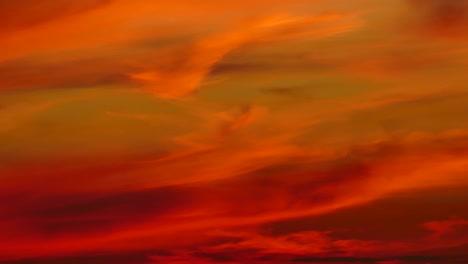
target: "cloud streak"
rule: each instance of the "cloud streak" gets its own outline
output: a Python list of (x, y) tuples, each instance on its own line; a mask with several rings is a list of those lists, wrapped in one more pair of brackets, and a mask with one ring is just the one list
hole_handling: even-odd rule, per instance
[(165, 1), (88, 0), (78, 3), (42, 0), (35, 5), (22, 1), (1, 4), (0, 59), (0, 263), (142, 263), (381, 263), (466, 263), (467, 242), (466, 223), (468, 144), (466, 72), (465, 5), (458, 1), (374, 1), (256, 0), (239, 2), (207, 0), (195, 4), (185, 0)]

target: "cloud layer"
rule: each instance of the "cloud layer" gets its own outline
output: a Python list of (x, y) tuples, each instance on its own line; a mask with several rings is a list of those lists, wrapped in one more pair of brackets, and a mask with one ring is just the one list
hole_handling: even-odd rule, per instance
[(0, 2), (1, 32), (0, 80), (0, 263), (120, 263), (124, 264), (181, 263), (466, 263), (467, 257), (468, 126), (465, 121), (468, 110), (466, 29), (467, 8), (463, 1), (355, 1), (263, 0), (241, 1), (154, 1), (95, 0), (75, 2), (42, 0), (33, 6), (29, 1)]

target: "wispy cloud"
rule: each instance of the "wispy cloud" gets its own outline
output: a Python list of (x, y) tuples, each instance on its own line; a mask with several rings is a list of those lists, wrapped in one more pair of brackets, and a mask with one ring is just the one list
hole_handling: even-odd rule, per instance
[(0, 139), (0, 263), (231, 263), (422, 263), (464, 263), (468, 238), (465, 231), (468, 217), (463, 206), (467, 198), (468, 139), (466, 73), (466, 4), (456, 0), (403, 1), (343, 0), (300, 0), (202, 1), (90, 0), (79, 2), (40, 0), (35, 5), (23, 0), (0, 3), (0, 15), (3, 26), (0, 31)]

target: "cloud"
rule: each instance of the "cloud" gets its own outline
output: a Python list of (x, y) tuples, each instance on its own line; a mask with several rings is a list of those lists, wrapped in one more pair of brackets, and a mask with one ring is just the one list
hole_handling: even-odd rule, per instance
[(62, 0), (38, 0), (33, 6), (28, 0), (20, 0), (16, 1), (2, 1), (0, 5), (0, 14), (2, 26), (1, 32), (3, 37), (4, 37), (19, 30), (26, 30), (45, 23), (75, 15), (108, 5), (113, 0), (88, 0), (72, 3)]
[(380, 263), (384, 264), (403, 263), (417, 263), (430, 261), (436, 263), (458, 260), (457, 256), (448, 256), (407, 254), (407, 247), (413, 247), (412, 243), (396, 243), (385, 241), (346, 240), (333, 237), (332, 232), (320, 232), (308, 231), (288, 234), (281, 236), (272, 236), (256, 233), (238, 232), (226, 232), (217, 234), (237, 239), (230, 242), (220, 243), (213, 246), (199, 246), (194, 250), (179, 251), (172, 255), (155, 256), (151, 258), (162, 263), (173, 261), (201, 261), (201, 263), (216, 263), (220, 262), (237, 263), (263, 263), (267, 261), (271, 263), (349, 263)]
[(71, 102), (79, 101), (93, 96), (89, 94), (81, 94), (79, 95), (64, 97), (57, 99), (50, 99), (37, 102), (18, 102), (5, 104), (0, 110), (0, 133), (13, 130), (19, 127), (24, 126), (32, 119), (37, 115), (48, 110), (48, 109)]
[(162, 59), (164, 68), (135, 73), (130, 75), (134, 79), (140, 81), (145, 85), (145, 89), (161, 98), (172, 99), (183, 97), (194, 92), (202, 85), (204, 80), (212, 71), (213, 67), (229, 53), (243, 46), (260, 42), (272, 42), (283, 41), (298, 31), (302, 34), (308, 34), (308, 38), (319, 39), (345, 33), (359, 27), (360, 23), (353, 17), (346, 16), (339, 14), (327, 14), (309, 18), (290, 16), (274, 16), (250, 20), (233, 29), (217, 33), (170, 52), (168, 56)]
[(423, 223), (423, 227), (434, 233), (430, 236), (434, 238), (439, 238), (454, 232), (456, 228), (461, 227), (468, 225), (468, 220), (453, 218), (453, 219), (441, 221), (434, 221)]
[[(22, 1), (0, 4), (5, 21), (0, 40), (0, 89), (3, 96), (0, 107), (0, 212), (0, 263), (42, 263), (232, 263), (363, 262), (376, 263), (441, 262), (449, 260), (424, 251), (466, 245), (465, 217), (451, 199), (434, 206), (434, 215), (411, 204), (399, 224), (390, 216), (402, 206), (377, 203), (408, 195), (411, 202), (421, 191), (434, 198), (444, 189), (467, 188), (468, 132), (462, 120), (467, 106), (460, 63), (463, 49), (458, 41), (464, 24), (464, 4), (448, 1), (411, 2), (411, 29), (418, 31), (416, 44), (408, 42), (407, 35), (388, 30), (387, 11), (371, 4), (370, 0), (316, 2), (303, 0), (257, 0), (236, 2), (208, 0), (190, 6), (187, 1), (84, 1), (80, 4), (41, 0), (37, 8)], [(95, 99), (61, 107), (65, 103), (82, 99), (68, 94), (83, 86), (101, 94)], [(354, 208), (360, 208), (353, 218), (343, 212)], [(421, 33), (438, 38), (425, 43)], [(453, 212), (462, 218), (440, 220)], [(388, 12), (399, 12), (400, 5), (392, 5)], [(275, 223), (288, 221), (290, 226), (277, 227)], [(319, 227), (313, 223), (318, 218), (324, 223)]]
[[(180, 160), (166, 161), (168, 165), (158, 164), (153, 168), (150, 162), (148, 168), (161, 176), (135, 181), (142, 175), (149, 175), (141, 167), (130, 163), (129, 171), (115, 166), (109, 170), (90, 170), (85, 173), (90, 176), (86, 183), (81, 179), (82, 185), (75, 187), (57, 182), (64, 189), (52, 192), (45, 189), (32, 195), (24, 195), (23, 199), (14, 203), (10, 200), (12, 210), (3, 209), (4, 219), (10, 221), (6, 226), (20, 241), (24, 238), (21, 230), (29, 230), (28, 242), (12, 242), (11, 246), (4, 248), (12, 254), (51, 254), (55, 252), (78, 252), (92, 245), (97, 249), (106, 250), (115, 249), (123, 245), (128, 248), (128, 241), (142, 241), (134, 244), (134, 248), (146, 248), (156, 245), (175, 245), (205, 238), (189, 235), (213, 228), (226, 228), (247, 226), (312, 215), (322, 215), (336, 210), (368, 203), (397, 192), (444, 186), (468, 184), (460, 174), (466, 167), (466, 135), (462, 133), (452, 133), (445, 135), (415, 135), (396, 141), (381, 142), (353, 147), (345, 153), (320, 161), (306, 156), (294, 162), (280, 163), (275, 159), (253, 166), (252, 160), (269, 157), (253, 152), (242, 156), (232, 153), (221, 156), (221, 161), (212, 163), (212, 157), (219, 156), (220, 152), (202, 154), (195, 159), (208, 158), (209, 163), (192, 163), (195, 167), (186, 166), (194, 156), (188, 156)], [(302, 250), (293, 241), (301, 241), (302, 237), (288, 236), (277, 241), (284, 251)], [(268, 241), (260, 238), (246, 243), (252, 247), (272, 248)], [(56, 180), (63, 176), (69, 181), (83, 176), (83, 171), (63, 174), (57, 174)], [(342, 240), (332, 244), (352, 250), (358, 243)], [(176, 233), (183, 233), (187, 242), (173, 240)], [(50, 247), (52, 251), (33, 247), (40, 240), (45, 247)], [(377, 252), (376, 248), (367, 245), (355, 249), (368, 248), (369, 252)], [(18, 195), (23, 192), (17, 187), (8, 192)], [(97, 175), (103, 183), (101, 187), (94, 179)], [(204, 168), (207, 164), (218, 164), (218, 167)], [(172, 174), (169, 179), (160, 178), (165, 174)], [(219, 172), (228, 174), (220, 178)], [(383, 243), (382, 251), (389, 243)], [(122, 181), (116, 185), (111, 181)], [(14, 196), (4, 196), (8, 200)], [(310, 233), (306, 238), (314, 238)]]
[[(12, 205), (3, 212), (7, 221), (4, 225), (9, 235), (16, 235), (19, 242), (5, 249), (13, 254), (23, 251), (32, 254), (54, 254), (42, 248), (34, 250), (34, 245), (40, 241), (47, 247), (60, 252), (78, 252), (91, 246), (101, 250), (127, 245), (127, 241), (142, 241), (131, 245), (139, 249), (162, 244), (177, 245), (179, 241), (145, 238), (154, 236), (163, 237), (184, 233), (187, 240), (196, 239), (186, 234), (215, 227), (219, 228), (254, 225), (275, 221), (313, 215), (320, 216), (336, 210), (362, 205), (400, 192), (467, 184), (461, 175), (466, 167), (466, 131), (450, 131), (439, 133), (415, 133), (397, 137), (384, 137), (374, 142), (368, 139), (362, 144), (352, 144), (348, 147), (338, 146), (299, 146), (293, 142), (296, 128), (277, 122), (282, 129), (274, 132), (264, 130), (264, 122), (270, 124), (272, 115), (253, 105), (234, 107), (226, 112), (203, 112), (204, 118), (213, 121), (179, 142), (183, 147), (174, 147), (170, 153), (158, 153), (142, 157), (149, 160), (143, 163), (140, 157), (127, 156), (118, 158), (107, 156), (92, 161), (79, 159), (30, 167), (23, 165), (19, 168), (0, 168), (2, 175), (7, 175), (2, 182), (4, 197)], [(369, 104), (353, 105), (339, 111), (374, 110), (383, 103), (370, 100)], [(26, 239), (21, 230), (27, 230), (36, 235)], [(394, 100), (383, 104), (393, 106)], [(227, 131), (216, 138), (220, 131)]]
[[(178, 98), (191, 94), (201, 86), (214, 67), (227, 54), (243, 46), (276, 43), (303, 38), (320, 39), (355, 30), (361, 23), (355, 15), (336, 13), (303, 16), (289, 4), (284, 11), (292, 15), (271, 15), (270, 11), (255, 12), (248, 16), (233, 17), (214, 29), (209, 18), (200, 20), (197, 15), (197, 11), (208, 18), (217, 12), (228, 12), (223, 8), (213, 10), (209, 9), (193, 10), (194, 14), (187, 13), (186, 17), (174, 17), (175, 21), (163, 27), (166, 22), (154, 18), (159, 12), (162, 16), (169, 13), (181, 15), (180, 3), (172, 4), (150, 3), (138, 1), (129, 8), (124, 1), (95, 0), (71, 5), (61, 1), (52, 1), (44, 0), (40, 10), (25, 4), (7, 4), (3, 10), (10, 14), (19, 13), (21, 14), (5, 16), (8, 31), (13, 35), (0, 43), (0, 48), (10, 51), (0, 56), (0, 89), (66, 87), (72, 87), (101, 84), (118, 84), (132, 87), (131, 81), (143, 85), (145, 89), (162, 98)], [(143, 45), (146, 41), (155, 39), (160, 43), (166, 41), (166, 45)], [(254, 1), (246, 5), (255, 7), (264, 2)], [(204, 33), (195, 27), (209, 27)], [(150, 31), (144, 23), (154, 25)], [(187, 28), (187, 20), (195, 26)], [(236, 5), (232, 8), (244, 8), (244, 5)], [(101, 20), (104, 15), (109, 20)], [(130, 9), (134, 12), (121, 12)], [(27, 45), (32, 42), (38, 45)]]
[(0, 65), (0, 90), (24, 89), (67, 88), (85, 87), (101, 85), (106, 86), (130, 83), (125, 73), (130, 69), (130, 65), (125, 65), (120, 59), (113, 59), (107, 60), (103, 58), (88, 59), (82, 60), (70, 58), (65, 58), (58, 61), (24, 60), (5, 62)]
[(466, 31), (465, 29), (468, 25), (468, 5), (466, 1), (454, 0), (407, 0), (414, 13), (415, 24), (418, 29), (422, 32), (445, 38), (466, 38)]
[(255, 122), (255, 119), (259, 118), (265, 110), (263, 110), (258, 107), (254, 107), (250, 105), (242, 106), (238, 111), (238, 113), (234, 113), (231, 115), (227, 113), (222, 113), (223, 118), (227, 121), (221, 125), (220, 130), (220, 134), (225, 136), (230, 134), (245, 127), (251, 123), (251, 122)]

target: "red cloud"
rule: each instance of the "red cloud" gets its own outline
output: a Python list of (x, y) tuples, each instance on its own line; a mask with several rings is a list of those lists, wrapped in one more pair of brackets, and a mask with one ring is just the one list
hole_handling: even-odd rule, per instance
[(416, 27), (423, 32), (441, 37), (458, 38), (466, 38), (466, 28), (468, 25), (468, 5), (466, 1), (460, 0), (407, 0), (412, 8), (414, 15)]
[(431, 236), (435, 238), (439, 238), (449, 234), (455, 232), (457, 228), (461, 227), (466, 226), (468, 225), (468, 220), (453, 218), (453, 219), (441, 221), (433, 221), (424, 223), (423, 226), (424, 227), (434, 233)]
[[(464, 250), (468, 241), (463, 232), (467, 216), (460, 210), (467, 199), (464, 195), (440, 205), (413, 213), (381, 203), (394, 199), (410, 201), (423, 191), (437, 196), (444, 188), (467, 190), (468, 132), (465, 122), (467, 99), (463, 38), (467, 24), (465, 3), (448, 0), (410, 1), (410, 30), (419, 32), (411, 37), (389, 30), (387, 18), (398, 16), (400, 5), (376, 3), (372, 0), (340, 0), (320, 1), (298, 0), (205, 1), (89, 0), (78, 1), (26, 0), (0, 2), (0, 50), (0, 263), (201, 263), (359, 263), (453, 262), (455, 253), (432, 254), (435, 249)], [(401, 211), (404, 224), (384, 218)], [(453, 212), (462, 218), (430, 222)], [(406, 206), (414, 211), (422, 203)], [(197, 93), (207, 83), (214, 86)], [(322, 221), (321, 227), (315, 225), (315, 218)], [(361, 19), (369, 20), (364, 29)], [(83, 86), (91, 89), (69, 89)]]

